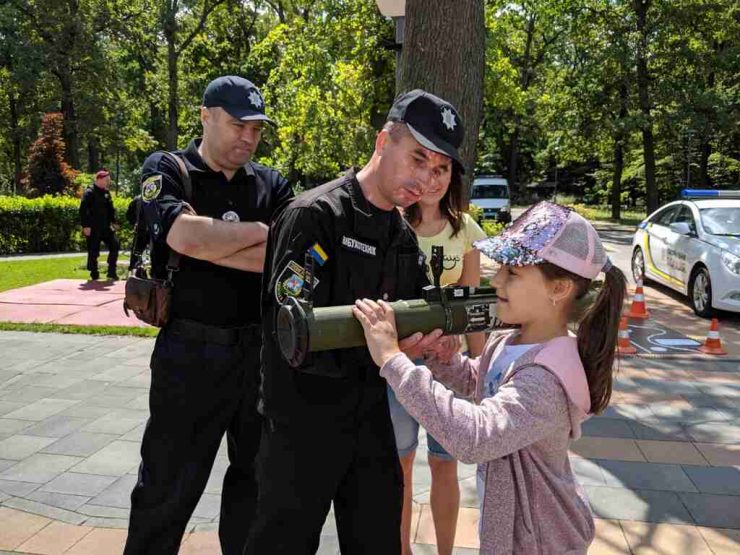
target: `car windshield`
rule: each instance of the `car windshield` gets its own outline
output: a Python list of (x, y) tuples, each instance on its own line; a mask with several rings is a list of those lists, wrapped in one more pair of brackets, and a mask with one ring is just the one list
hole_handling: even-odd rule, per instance
[(471, 198), (482, 199), (504, 199), (508, 198), (508, 195), (506, 186), (502, 185), (484, 184), (486, 185), (474, 185), (472, 191)]
[(716, 207), (712, 208), (701, 209), (700, 213), (703, 227), (706, 232), (713, 235), (740, 235), (740, 208), (734, 207)]

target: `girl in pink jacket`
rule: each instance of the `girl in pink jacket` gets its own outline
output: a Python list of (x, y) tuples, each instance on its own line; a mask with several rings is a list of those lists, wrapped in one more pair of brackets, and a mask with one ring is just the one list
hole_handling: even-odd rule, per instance
[[(594, 226), (568, 208), (544, 201), (529, 209), (501, 235), (474, 243), (485, 255), (503, 264), (491, 283), (498, 293), (497, 318), (519, 329), (491, 335), (481, 356), (473, 360), (454, 352), (453, 342), (440, 338), (440, 330), (422, 338), (420, 333), (400, 342), (412, 359), (422, 347), (432, 351), (428, 366), (416, 366), (400, 349), (392, 307), (384, 301), (358, 300), (353, 312), (363, 326), (371, 355), (404, 407), (455, 457), (464, 462), (478, 464), (477, 480), (481, 512), (480, 541), (482, 554), (516, 553), (537, 554), (585, 553), (594, 536), (594, 525), (588, 503), (577, 484), (568, 461), (569, 440), (580, 437), (580, 424), (591, 414), (601, 413), (607, 406), (612, 392), (612, 372), (620, 313), (626, 289), (624, 274), (609, 262)], [(568, 324), (575, 302), (586, 294), (590, 284), (602, 271), (606, 277), (596, 300), (579, 323), (577, 335), (569, 333)], [(457, 397), (454, 393), (474, 398), (474, 403)]]

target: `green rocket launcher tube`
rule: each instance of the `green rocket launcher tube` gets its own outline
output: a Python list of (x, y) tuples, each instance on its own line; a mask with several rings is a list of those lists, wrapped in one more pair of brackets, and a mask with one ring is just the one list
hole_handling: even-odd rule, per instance
[[(496, 291), (489, 288), (451, 287), (437, 288), (429, 285), (424, 292), (424, 299), (402, 300), (390, 303), (394, 310), (399, 338), (407, 337), (417, 332), (428, 333), (438, 328), (442, 329), (445, 335), (453, 335), (489, 331), (502, 325), (495, 318)], [(363, 329), (352, 313), (353, 305), (313, 308), (310, 302), (290, 296), (278, 311), (276, 321), (277, 340), (282, 354), (291, 366), (300, 366), (307, 353), (336, 349), (344, 349), (366, 345)]]

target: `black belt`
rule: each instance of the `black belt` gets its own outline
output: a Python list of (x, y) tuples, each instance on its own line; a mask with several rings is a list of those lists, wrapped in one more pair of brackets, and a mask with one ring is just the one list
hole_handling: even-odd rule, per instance
[(184, 319), (172, 319), (167, 325), (167, 330), (171, 331), (186, 338), (204, 342), (208, 342), (225, 345), (233, 345), (249, 339), (258, 339), (261, 334), (261, 326), (258, 324), (249, 324), (244, 326), (234, 327), (224, 327), (206, 324), (195, 321)]

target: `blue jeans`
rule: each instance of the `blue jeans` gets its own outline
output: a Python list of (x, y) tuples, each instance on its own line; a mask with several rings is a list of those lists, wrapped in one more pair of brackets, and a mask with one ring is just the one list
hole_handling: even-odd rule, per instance
[[(398, 400), (392, 388), (388, 386), (387, 391), (390, 414), (395, 436), (397, 450), (399, 457), (403, 457), (416, 450), (418, 446), (418, 437), (420, 425), (406, 410)], [(429, 455), (444, 460), (453, 461), (455, 460), (427, 431), (427, 447)]]

